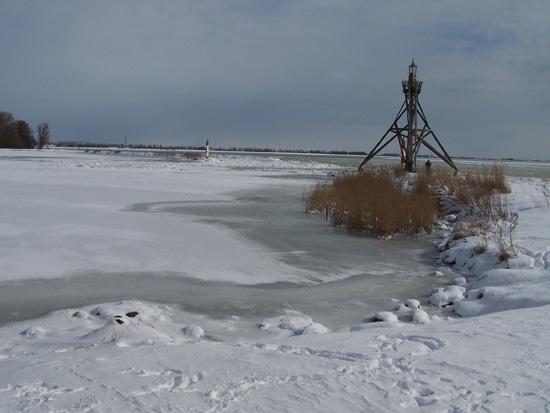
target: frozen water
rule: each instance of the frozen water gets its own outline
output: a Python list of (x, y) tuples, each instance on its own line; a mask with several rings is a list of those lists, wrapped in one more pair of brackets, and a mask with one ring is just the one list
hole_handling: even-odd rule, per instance
[[(262, 251), (274, 257), (292, 277), (271, 275), (275, 270), (266, 262), (266, 277), (250, 283), (230, 278), (226, 282), (210, 275), (223, 270), (223, 265), (210, 269), (207, 262), (202, 272), (190, 269), (197, 256), (185, 256), (182, 264), (176, 260), (165, 265), (153, 261), (148, 268), (127, 270), (83, 269), (66, 272), (48, 280), (9, 276), (0, 285), (0, 323), (33, 318), (54, 310), (101, 302), (135, 298), (179, 305), (183, 310), (215, 319), (223, 319), (229, 315), (251, 322), (284, 309), (300, 311), (332, 329), (344, 329), (359, 323), (373, 312), (395, 309), (395, 302), (415, 298), (428, 302), (428, 293), (457, 275), (447, 269), (444, 277), (434, 277), (430, 274), (441, 274), (435, 260), (430, 237), (382, 240), (354, 235), (340, 228), (330, 227), (322, 217), (303, 214), (303, 195), (315, 181), (328, 173), (355, 168), (360, 158), (335, 156), (218, 154), (208, 163), (183, 162), (178, 158), (155, 157), (145, 153), (97, 155), (66, 151), (37, 155), (9, 153), (8, 160), (37, 165), (41, 168), (84, 168), (81, 185), (66, 187), (84, 200), (87, 185), (104, 185), (111, 192), (121, 191), (120, 201), (144, 198), (148, 201), (123, 205), (115, 220), (120, 221), (133, 214), (128, 222), (136, 224), (152, 216), (162, 220), (190, 220), (212, 228), (227, 237), (245, 242), (240, 258), (246, 268), (247, 254), (251, 255), (251, 268), (261, 271), (255, 252)], [(154, 179), (164, 179), (173, 194), (173, 172), (185, 178), (185, 182), (197, 182), (185, 197), (168, 195), (156, 188)], [(153, 258), (166, 248), (173, 255), (170, 244), (181, 241), (175, 236), (150, 246)], [(63, 182), (38, 182), (37, 188), (54, 188), (50, 197), (44, 189), (45, 199), (56, 198), (55, 191), (63, 191)], [(513, 164), (529, 176), (541, 170), (538, 164)], [(140, 178), (126, 189), (117, 179)], [(215, 245), (202, 255), (215, 257), (220, 253)], [(142, 186), (146, 196), (135, 196), (130, 190)], [(396, 163), (391, 159), (377, 160), (378, 163)], [(112, 209), (114, 200), (107, 199), (106, 206)], [(91, 230), (87, 238), (97, 237)], [(71, 248), (66, 240), (61, 247)], [(67, 217), (54, 218), (63, 223)], [(76, 173), (71, 169), (62, 176)], [(99, 170), (91, 175), (90, 167)], [(132, 234), (125, 244), (132, 243)], [(92, 201), (87, 199), (81, 209)], [(120, 175), (127, 170), (132, 175)], [(157, 234), (162, 237), (162, 227)], [(105, 216), (99, 211), (98, 218)]]
[[(318, 174), (304, 174), (307, 162), (298, 163), (293, 158), (291, 166), (304, 168), (301, 173), (288, 175), (281, 181), (266, 176), (264, 185), (257, 188), (230, 192), (225, 200), (169, 201), (132, 204), (123, 209), (125, 213), (151, 214), (192, 219), (207, 225), (229, 230), (235, 238), (243, 239), (255, 250), (266, 250), (272, 253), (298, 277), (292, 282), (275, 280), (268, 284), (247, 285), (213, 280), (201, 280), (179, 268), (173, 268), (169, 271), (86, 271), (67, 277), (44, 280), (11, 280), (3, 283), (0, 293), (0, 323), (31, 318), (59, 309), (95, 303), (134, 298), (179, 305), (183, 310), (217, 319), (233, 315), (250, 321), (273, 314), (283, 308), (299, 310), (332, 329), (347, 328), (360, 322), (372, 312), (395, 307), (392, 299), (425, 298), (435, 285), (443, 285), (447, 279), (429, 276), (437, 269), (429, 237), (381, 240), (352, 234), (341, 228), (332, 228), (321, 216), (304, 214), (303, 192), (319, 178)], [(251, 161), (235, 155), (238, 170), (242, 163)], [(256, 157), (255, 162), (274, 161)], [(263, 167), (257, 172), (265, 173), (268, 168)], [(207, 253), (216, 255), (216, 249)]]

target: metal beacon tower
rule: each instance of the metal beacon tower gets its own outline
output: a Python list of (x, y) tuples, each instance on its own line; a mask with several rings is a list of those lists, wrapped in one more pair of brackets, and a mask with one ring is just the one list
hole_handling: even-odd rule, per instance
[[(360, 171), (365, 164), (375, 156), (389, 144), (396, 139), (399, 145), (402, 161), (405, 170), (409, 172), (416, 172), (417, 168), (416, 166), (417, 156), (422, 144), (456, 171), (458, 171), (454, 163), (430, 127), (428, 123), (423, 110), (418, 100), (418, 95), (420, 94), (423, 82), (417, 80), (416, 76), (417, 68), (413, 60), (409, 68), (409, 75), (408, 80), (402, 82), (403, 92), (405, 96), (405, 100), (395, 119), (390, 127), (372, 150), (363, 161), (358, 169)], [(407, 124), (401, 127), (397, 123), (406, 115)], [(432, 144), (425, 139), (432, 137), (437, 145)], [(418, 117), (422, 122), (424, 126), (418, 127)]]

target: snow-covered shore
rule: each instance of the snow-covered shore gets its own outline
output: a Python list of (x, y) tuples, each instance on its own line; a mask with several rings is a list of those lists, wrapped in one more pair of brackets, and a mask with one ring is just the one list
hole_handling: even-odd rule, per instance
[[(409, 411), (471, 411), (482, 408), (491, 411), (545, 411), (550, 403), (548, 339), (550, 335), (550, 257), (549, 212), (540, 188), (549, 188), (542, 180), (515, 178), (512, 183), (511, 206), (520, 213), (514, 241), (519, 256), (510, 260), (510, 268), (472, 253), (478, 241), (468, 238), (440, 253), (441, 262), (455, 262), (456, 283), (439, 292), (454, 298), (443, 314), (425, 314), (414, 299), (395, 304), (398, 322), (367, 323), (370, 313), (363, 314), (365, 321), (346, 331), (330, 331), (303, 312), (287, 308), (262, 318), (253, 327), (265, 332), (263, 336), (228, 339), (208, 329), (204, 318), (169, 305), (132, 299), (61, 310), (39, 318), (0, 326), (0, 411)], [(53, 279), (91, 268), (103, 271), (184, 271), (191, 276), (247, 284), (289, 282), (309, 277), (308, 271), (286, 265), (268, 250), (258, 248), (221, 226), (212, 226), (190, 217), (128, 211), (128, 204), (172, 203), (183, 199), (232, 203), (228, 191), (262, 188), (268, 175), (275, 186), (282, 178), (276, 164), (257, 166), (267, 160), (236, 158), (242, 168), (228, 168), (212, 159), (208, 164), (181, 161), (158, 163), (133, 158), (96, 156), (57, 151), (52, 154), (0, 151), (0, 240), (2, 244), (0, 281), (9, 283), (24, 279)], [(243, 327), (243, 321), (229, 314), (218, 322), (218, 331), (233, 331)], [(293, 164), (286, 164), (283, 174), (292, 173)], [(322, 164), (310, 166), (322, 171)]]
[[(467, 293), (465, 298), (456, 302), (452, 309), (453, 313), (460, 316), (476, 316), (501, 311), (542, 306), (550, 304), (550, 236), (547, 229), (550, 215), (548, 192), (549, 184), (540, 179), (510, 179), (511, 193), (507, 198), (511, 209), (518, 213), (517, 228), (513, 229), (510, 249), (515, 249), (516, 255), (503, 262), (499, 258), (499, 251), (491, 234), (484, 236), (473, 236), (450, 242), (446, 240), (439, 244), (439, 249), (445, 249), (440, 255), (441, 262), (452, 266), (467, 278), (456, 280)], [(477, 253), (481, 244), (483, 248), (484, 254)], [(502, 235), (510, 237), (509, 233)], [(447, 243), (446, 248), (441, 247)]]

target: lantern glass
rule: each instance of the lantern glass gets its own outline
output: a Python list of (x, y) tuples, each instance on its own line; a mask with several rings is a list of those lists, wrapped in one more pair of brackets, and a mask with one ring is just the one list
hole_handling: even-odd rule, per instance
[(414, 59), (409, 67), (409, 74), (416, 77), (417, 67), (414, 62)]

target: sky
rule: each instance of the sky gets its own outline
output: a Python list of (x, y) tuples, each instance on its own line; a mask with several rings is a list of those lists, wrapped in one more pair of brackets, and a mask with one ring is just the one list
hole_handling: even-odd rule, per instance
[[(406, 79), (412, 58), (418, 67), (418, 79), (424, 82), (419, 101), (433, 130), (451, 157), (465, 156), (526, 159), (550, 159), (547, 131), (550, 109), (550, 3), (546, 0), (379, 1), (247, 0), (176, 1), (160, 0), (75, 1), (69, 0), (0, 0), (0, 111), (6, 111), (36, 127), (41, 122), (49, 123), (53, 142), (66, 141), (117, 143), (136, 143), (166, 145), (203, 145), (208, 138), (211, 147), (241, 147), (370, 151), (392, 123), (404, 100), (401, 81)], [(390, 146), (387, 152), (397, 152), (399, 148)]]

